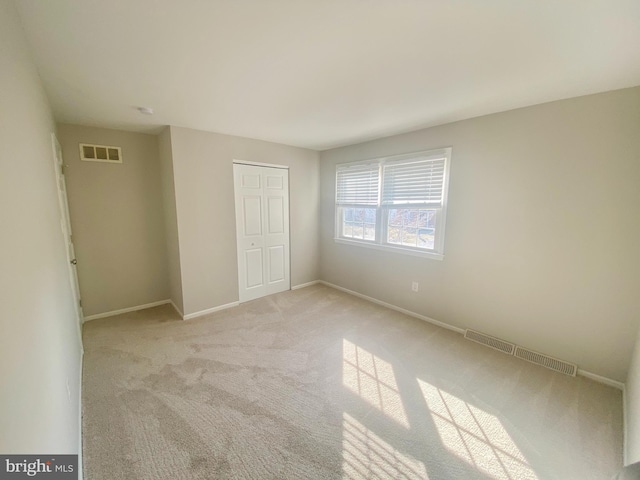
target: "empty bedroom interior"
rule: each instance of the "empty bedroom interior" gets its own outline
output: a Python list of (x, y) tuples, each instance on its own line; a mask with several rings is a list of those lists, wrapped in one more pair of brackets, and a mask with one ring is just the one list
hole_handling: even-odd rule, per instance
[[(79, 455), (78, 479), (261, 478), (608, 479), (640, 460), (640, 215), (640, 4), (630, 1), (540, 2), (360, 2), (356, 0), (320, 2), (109, 2), (0, 0), (0, 139), (2, 163), (2, 312), (0, 343), (0, 455)], [(465, 338), (472, 331), (505, 353)], [(568, 375), (517, 357), (568, 368)], [(73, 236), (65, 235), (65, 197)], [(55, 166), (58, 143), (63, 167)]]

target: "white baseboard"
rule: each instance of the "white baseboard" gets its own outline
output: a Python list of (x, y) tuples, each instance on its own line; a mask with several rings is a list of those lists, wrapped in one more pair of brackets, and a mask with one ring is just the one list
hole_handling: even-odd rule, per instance
[(624, 391), (625, 386), (624, 383), (590, 372), (580, 369), (578, 369), (576, 374), (595, 381), (618, 389)]
[(159, 301), (127, 308), (92, 315), (84, 317), (83, 322), (112, 316), (135, 311), (141, 310), (153, 307), (171, 303), (171, 300), (162, 300)]
[(321, 280), (318, 282), (327, 286), (358, 297), (385, 307), (405, 314), (419, 319), (443, 328), (462, 334), (464, 334), (465, 330), (428, 317), (380, 300), (365, 295), (325, 281)]
[(174, 300), (170, 300), (169, 302), (170, 304), (178, 314), (180, 317), (180, 318), (184, 320), (184, 315), (183, 313), (173, 301)]
[[(465, 334), (465, 329), (453, 326), (431, 318), (379, 300), (328, 282), (321, 280), (318, 282), (327, 286), (375, 303), (405, 314), (428, 322), (446, 329), (454, 331), (461, 334)], [(602, 376), (584, 370), (578, 369), (577, 374), (595, 381), (624, 391), (624, 383)]]
[(238, 301), (233, 302), (204, 310), (182, 316), (184, 320), (188, 320), (226, 309), (235, 307), (239, 305)]
[(313, 281), (301, 284), (294, 286), (291, 287), (291, 290), (296, 290), (314, 285), (315, 285), (322, 282), (319, 280), (315, 280)]

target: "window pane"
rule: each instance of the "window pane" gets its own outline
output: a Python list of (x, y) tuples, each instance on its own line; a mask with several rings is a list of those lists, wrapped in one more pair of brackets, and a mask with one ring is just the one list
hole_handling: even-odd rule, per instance
[(436, 216), (436, 210), (423, 210), (425, 209), (419, 211), (418, 227), (431, 228), (435, 228)]
[(409, 209), (402, 209), (401, 208), (403, 225), (410, 225), (410, 214), (411, 210)]
[(389, 227), (388, 230), (388, 237), (387, 239), (388, 243), (397, 244), (401, 244), (401, 228), (399, 227)]
[(435, 235), (435, 230), (427, 228), (422, 228), (418, 230), (418, 247), (429, 249), (434, 249)]
[(412, 227), (404, 227), (402, 234), (402, 244), (406, 246), (411, 246), (415, 247), (417, 244), (417, 229)]
[(348, 222), (353, 221), (353, 209), (351, 208), (344, 208), (344, 221)]
[(400, 210), (396, 209), (390, 209), (389, 211), (388, 220), (388, 224), (391, 226), (402, 226), (402, 213)]
[(372, 208), (367, 208), (369, 209), (365, 209), (364, 222), (368, 223), (372, 223), (375, 224), (376, 222), (376, 210)]
[(375, 224), (365, 224), (364, 233), (364, 239), (374, 241), (375, 239)]
[(419, 213), (418, 223), (418, 227), (426, 227), (428, 226), (429, 212), (428, 210), (420, 210)]
[(339, 207), (338, 215), (341, 215), (342, 223), (340, 226), (340, 235), (345, 238), (349, 238), (361, 240), (376, 241), (376, 222), (378, 217), (377, 208)]
[(389, 209), (386, 237), (387, 243), (428, 250), (433, 250), (435, 247), (435, 232), (437, 209), (401, 208)]
[(410, 209), (411, 210), (406, 210), (405, 213), (404, 217), (405, 221), (404, 225), (406, 226), (417, 227), (418, 217), (418, 210)]

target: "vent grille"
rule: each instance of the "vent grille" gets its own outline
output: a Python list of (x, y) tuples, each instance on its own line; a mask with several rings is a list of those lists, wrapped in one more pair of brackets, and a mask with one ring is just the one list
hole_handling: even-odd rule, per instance
[(464, 336), (465, 338), (484, 345), (511, 355), (513, 354), (515, 349), (515, 345), (497, 338), (478, 332), (471, 330), (467, 329)]
[(79, 143), (80, 151), (80, 158), (84, 161), (104, 162), (111, 163), (122, 163), (122, 153), (120, 147), (100, 145), (89, 144)]
[(517, 346), (515, 352), (515, 356), (535, 364), (537, 364), (561, 373), (572, 376), (576, 376), (577, 370), (577, 366), (561, 360)]
[(517, 357), (527, 361), (547, 368), (570, 376), (576, 376), (577, 372), (577, 365), (537, 352), (525, 348), (479, 332), (467, 329), (464, 335), (465, 338), (484, 345), (494, 349)]

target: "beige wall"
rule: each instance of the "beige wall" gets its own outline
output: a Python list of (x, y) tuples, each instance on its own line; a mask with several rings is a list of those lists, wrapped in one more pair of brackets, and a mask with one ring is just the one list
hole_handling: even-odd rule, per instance
[(636, 340), (625, 388), (625, 429), (626, 433), (625, 446), (625, 465), (640, 462), (640, 329), (639, 331)]
[(2, 228), (0, 239), (0, 303), (2, 307), (0, 318), (0, 452), (7, 454), (40, 454), (44, 453), (77, 454), (79, 450), (79, 387), (81, 359), (81, 345), (70, 285), (64, 241), (61, 230), (51, 140), (54, 125), (50, 109), (35, 67), (31, 60), (17, 14), (11, 1), (0, 0), (0, 160), (3, 172), (0, 176), (0, 221)]
[(164, 214), (165, 236), (166, 243), (169, 281), (169, 295), (171, 300), (180, 311), (180, 313), (184, 312), (182, 285), (177, 218), (173, 169), (173, 159), (170, 130), (167, 126), (158, 137), (159, 156), (161, 169), (162, 191)]
[[(82, 300), (85, 316), (103, 313), (169, 299), (169, 285), (158, 142), (156, 136), (115, 130), (60, 124), (58, 128), (65, 163), (68, 194)], [(80, 161), (79, 143), (89, 143), (122, 147), (123, 164)]]
[(285, 165), (290, 168), (291, 286), (318, 280), (318, 224), (319, 202), (318, 153), (314, 151), (256, 140), (171, 126), (170, 130), (172, 147), (184, 301), (184, 313), (188, 315), (214, 307), (238, 301), (238, 287), (233, 173), (232, 163), (234, 159)]
[[(640, 214), (640, 91), (640, 87), (545, 104), (464, 121), (323, 152), (321, 156), (321, 279), (458, 327), (476, 329), (578, 364), (580, 368), (620, 381), (625, 381), (640, 315), (640, 248)], [(425, 259), (334, 243), (335, 163), (442, 147), (453, 146), (444, 261)], [(420, 293), (411, 292), (411, 281), (419, 281)]]

